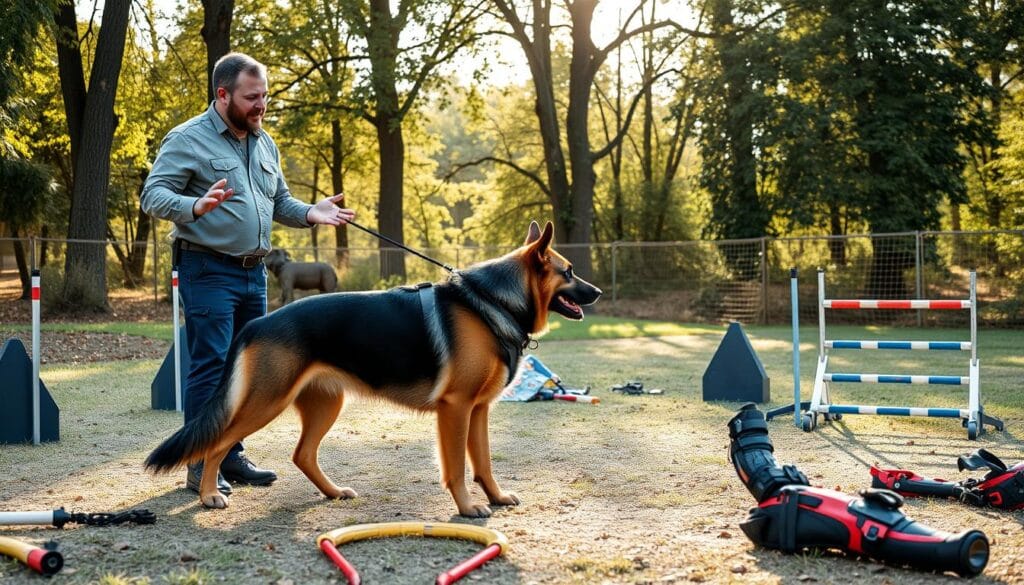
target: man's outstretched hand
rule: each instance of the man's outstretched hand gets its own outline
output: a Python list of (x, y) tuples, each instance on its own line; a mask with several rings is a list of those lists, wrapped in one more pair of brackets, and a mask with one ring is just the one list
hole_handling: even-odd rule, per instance
[(322, 200), (308, 210), (306, 218), (310, 224), (319, 224), (336, 226), (344, 224), (355, 217), (355, 213), (352, 209), (340, 208), (336, 204), (344, 199), (344, 194), (339, 194)]
[(224, 201), (229, 198), (234, 194), (233, 188), (224, 189), (227, 183), (227, 179), (225, 178), (217, 181), (213, 184), (203, 197), (201, 197), (193, 203), (193, 214), (197, 218), (211, 211), (220, 205)]

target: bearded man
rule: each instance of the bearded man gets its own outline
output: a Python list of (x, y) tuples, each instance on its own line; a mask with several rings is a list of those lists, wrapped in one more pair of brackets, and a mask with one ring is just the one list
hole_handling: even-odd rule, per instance
[[(232, 52), (218, 60), (213, 69), (212, 82), (215, 98), (206, 111), (171, 130), (164, 138), (140, 197), (143, 210), (157, 218), (174, 222), (174, 262), (179, 272), (179, 287), (184, 309), (188, 352), (191, 364), (184, 388), (184, 423), (196, 418), (220, 382), (231, 341), (246, 323), (267, 313), (267, 271), (262, 259), (270, 250), (270, 232), (272, 219), (292, 227), (310, 227), (315, 224), (339, 226), (354, 217), (354, 211), (337, 207), (341, 193), (311, 206), (292, 197), (283, 177), (277, 145), (261, 127), (269, 98), (266, 67), (248, 55)], [(277, 477), (273, 471), (258, 468), (245, 454), (241, 443), (235, 445), (218, 470), (218, 488), (227, 495), (232, 490), (230, 482), (269, 486)], [(202, 470), (202, 462), (188, 467), (186, 487), (198, 493)]]

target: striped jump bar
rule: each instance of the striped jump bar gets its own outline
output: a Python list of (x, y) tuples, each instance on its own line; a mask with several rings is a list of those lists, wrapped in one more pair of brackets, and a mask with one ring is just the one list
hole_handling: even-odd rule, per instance
[(892, 350), (947, 350), (970, 351), (972, 342), (930, 341), (871, 341), (849, 340), (825, 340), (825, 347), (832, 349), (869, 349)]
[(973, 303), (969, 300), (839, 300), (823, 300), (823, 308), (834, 309), (969, 309)]
[[(857, 414), (876, 415), (911, 416), (954, 418), (966, 418), (970, 415), (967, 409), (946, 408), (902, 407), (851, 405), (835, 405), (827, 406), (827, 412), (831, 414), (848, 414), (853, 415)], [(819, 412), (825, 412), (824, 408)]]
[(969, 385), (969, 377), (953, 376), (913, 375), (856, 374), (838, 373), (824, 373), (824, 380), (828, 382), (847, 383), (883, 383), (906, 384), (953, 385)]

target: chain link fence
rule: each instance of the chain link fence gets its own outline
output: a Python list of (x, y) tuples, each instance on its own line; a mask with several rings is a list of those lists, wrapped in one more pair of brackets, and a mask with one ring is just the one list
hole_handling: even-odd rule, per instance
[[(817, 270), (824, 270), (827, 298), (872, 299), (968, 299), (970, 269), (978, 272), (979, 325), (990, 327), (1024, 326), (1024, 230), (976, 232), (920, 232), (842, 236), (818, 236), (720, 241), (653, 242), (622, 242), (588, 245), (559, 245), (557, 249), (570, 258), (590, 253), (592, 268), (591, 281), (606, 292), (595, 311), (607, 315), (688, 322), (719, 323), (733, 319), (748, 324), (789, 324), (790, 315), (790, 269), (798, 269), (800, 318), (810, 324), (817, 320)], [(171, 246), (167, 243), (73, 242), (106, 248), (106, 286), (112, 296), (126, 292), (151, 295), (154, 302), (166, 302), (170, 284)], [(446, 271), (410, 255), (405, 258), (406, 278), (401, 282), (384, 282), (380, 280), (381, 250), (377, 248), (293, 248), (287, 249), (293, 262), (327, 262), (339, 273), (339, 290), (364, 290), (412, 282), (443, 280)], [(16, 250), (19, 245), (26, 270), (41, 269), (44, 302), (60, 294), (67, 240), (0, 238), (0, 303), (15, 302), (21, 289)], [(830, 316), (830, 323), (958, 327), (966, 323), (966, 312), (909, 310), (874, 312), (843, 311)], [(425, 249), (420, 252), (450, 266), (462, 267), (512, 251), (512, 246)], [(279, 304), (276, 278), (269, 277), (271, 308)], [(385, 259), (403, 252), (385, 249)]]

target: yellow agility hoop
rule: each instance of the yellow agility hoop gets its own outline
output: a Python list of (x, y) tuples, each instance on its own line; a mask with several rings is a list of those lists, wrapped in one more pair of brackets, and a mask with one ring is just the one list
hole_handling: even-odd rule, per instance
[(506, 552), (509, 546), (508, 539), (501, 533), (494, 530), (469, 524), (453, 523), (392, 522), (364, 524), (349, 526), (321, 534), (317, 538), (317, 545), (339, 568), (346, 577), (351, 585), (359, 585), (361, 580), (354, 566), (342, 556), (338, 548), (342, 544), (363, 540), (378, 538), (409, 536), (450, 538), (473, 541), (485, 545), (484, 549), (469, 559), (438, 575), (435, 583), (442, 585), (453, 583), (488, 561)]

